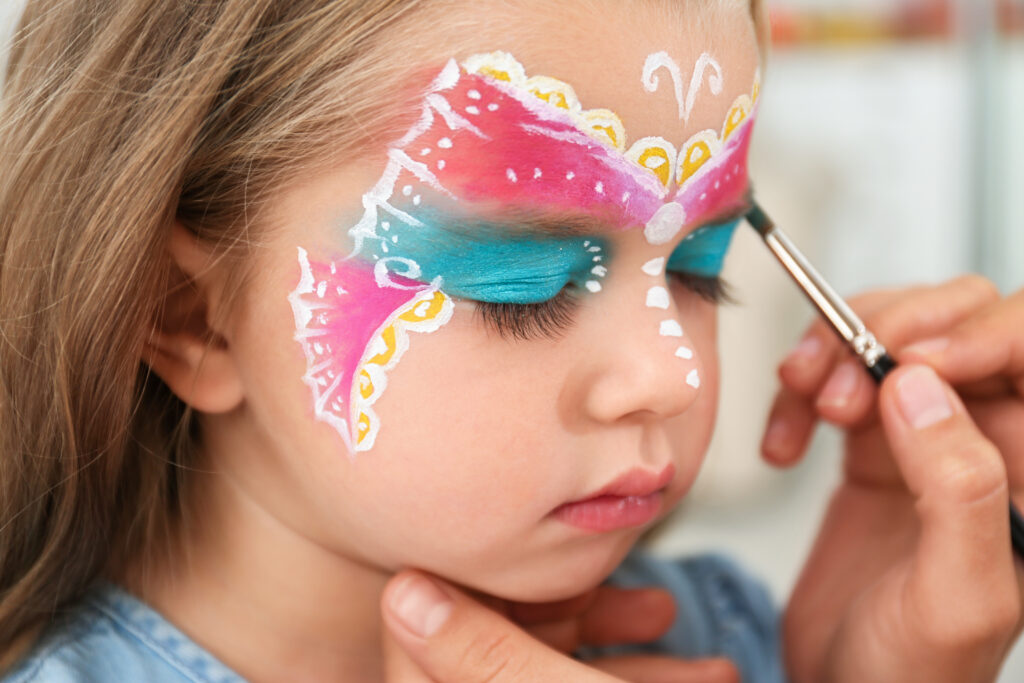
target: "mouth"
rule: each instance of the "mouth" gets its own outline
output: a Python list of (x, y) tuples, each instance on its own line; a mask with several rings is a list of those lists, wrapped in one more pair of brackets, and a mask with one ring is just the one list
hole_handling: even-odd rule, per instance
[(584, 498), (561, 505), (552, 512), (553, 517), (569, 525), (591, 532), (604, 532), (645, 525), (655, 519), (661, 511), (664, 500), (664, 490), (675, 477), (675, 466), (670, 464), (658, 473), (636, 467), (624, 473), (602, 488)]

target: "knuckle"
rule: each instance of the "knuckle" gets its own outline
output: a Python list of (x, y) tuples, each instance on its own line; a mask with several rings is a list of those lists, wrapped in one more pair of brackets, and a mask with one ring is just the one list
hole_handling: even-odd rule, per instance
[(960, 289), (968, 290), (978, 298), (984, 301), (993, 301), (1001, 298), (1001, 294), (998, 287), (990, 279), (978, 274), (971, 273), (960, 276), (953, 281), (954, 286)]
[(983, 440), (973, 439), (953, 445), (945, 457), (938, 460), (937, 466), (934, 470), (939, 490), (938, 495), (943, 496), (946, 500), (966, 504), (982, 501), (1007, 492), (1008, 486), (1006, 468), (1001, 457), (992, 444)]
[(1013, 635), (1019, 622), (1021, 609), (1018, 601), (999, 599), (973, 609), (963, 611), (954, 619), (947, 618), (930, 620), (926, 625), (925, 639), (936, 648), (946, 652), (975, 651), (987, 645), (1001, 644)]
[(498, 683), (502, 681), (520, 680), (527, 669), (530, 656), (527, 651), (517, 651), (512, 637), (508, 634), (503, 633), (496, 635), (478, 635), (473, 637), (468, 644), (464, 661), (468, 662), (475, 673), (472, 680), (478, 683)]

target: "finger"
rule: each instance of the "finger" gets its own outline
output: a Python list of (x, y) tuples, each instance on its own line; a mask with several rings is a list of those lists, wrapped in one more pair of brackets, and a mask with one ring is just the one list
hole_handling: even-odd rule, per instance
[(1016, 489), (1024, 490), (1024, 445), (1021, 441), (1021, 427), (1024, 423), (1024, 406), (1017, 402), (1002, 400), (982, 400), (966, 400), (968, 411), (982, 433), (992, 442), (1003, 457), (1012, 491)]
[(955, 384), (980, 381), (998, 375), (1016, 378), (1024, 376), (1024, 291), (1021, 291), (971, 317), (939, 337), (921, 341), (902, 350), (898, 357), (909, 362), (924, 362), (937, 369), (940, 374)]
[(676, 615), (675, 600), (668, 591), (653, 588), (627, 590), (601, 587), (600, 596), (579, 619), (581, 643), (598, 646), (604, 645), (647, 642), (658, 639), (672, 626)]
[(874, 417), (874, 409), (877, 391), (877, 386), (860, 361), (851, 357), (838, 365), (825, 383), (815, 402), (815, 408), (821, 417), (831, 423), (841, 427), (855, 427)]
[(440, 683), (508, 683), (527, 680), (570, 680), (585, 683), (608, 683), (616, 679), (564, 656), (532, 638), (516, 625), (476, 602), (450, 585), (420, 572), (409, 570), (400, 573), (389, 582), (382, 596), (381, 608), (384, 621), (390, 635), (412, 661), (431, 679)]
[[(807, 396), (816, 395), (826, 380), (841, 354), (846, 353), (845, 344), (822, 318), (817, 318), (811, 324), (797, 346), (780, 364), (778, 374), (784, 386), (797, 393)], [(851, 300), (850, 305), (862, 317), (877, 311), (898, 295), (895, 291), (879, 291), (862, 295)]]
[(991, 640), (1013, 627), (1019, 615), (1019, 601), (1009, 538), (1007, 478), (1001, 456), (971, 420), (957, 394), (929, 367), (918, 365), (899, 368), (884, 383), (880, 397), (880, 411), (893, 454), (910, 490), (916, 499), (921, 535), (906, 593), (920, 630), (937, 645), (952, 647)]
[[(668, 591), (653, 588), (625, 589), (609, 586), (601, 586), (595, 592), (586, 610), (572, 617), (531, 624), (525, 627), (531, 635), (561, 652), (573, 652), (581, 645), (599, 646), (650, 642), (662, 636), (673, 625), (676, 609), (673, 597)], [(534, 607), (542, 611), (548, 609), (548, 605), (524, 605), (527, 609)]]
[(648, 656), (624, 656), (593, 661), (591, 665), (618, 678), (636, 683), (740, 683), (740, 675), (735, 666), (728, 659), (711, 659), (684, 661), (668, 657)]
[(509, 617), (518, 623), (524, 625), (529, 625), (561, 620), (576, 617), (586, 611), (596, 600), (607, 599), (607, 592), (621, 590), (606, 586), (602, 586), (575, 597), (563, 601), (543, 603), (509, 603), (506, 610)]
[[(884, 301), (880, 299), (875, 309), (864, 313), (865, 323), (885, 346), (896, 351), (912, 340), (942, 332), (955, 326), (979, 310), (989, 306), (1000, 297), (998, 291), (992, 283), (980, 276), (966, 275), (934, 287), (916, 288)], [(873, 418), (876, 387), (864, 371), (855, 373), (843, 363), (829, 371), (829, 377), (823, 383), (818, 406), (824, 418), (842, 427), (855, 426)]]
[(813, 400), (797, 393), (783, 386), (778, 392), (773, 403), (761, 443), (761, 454), (766, 461), (778, 467), (786, 467), (796, 464), (805, 453), (818, 419)]

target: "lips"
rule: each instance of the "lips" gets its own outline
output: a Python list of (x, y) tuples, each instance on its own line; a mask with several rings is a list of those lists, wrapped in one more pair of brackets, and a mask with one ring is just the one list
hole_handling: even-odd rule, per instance
[(584, 498), (561, 505), (552, 512), (552, 516), (567, 524), (588, 531), (603, 532), (643, 525), (653, 520), (661, 510), (663, 502), (663, 491), (675, 477), (675, 467), (670, 464), (658, 473), (636, 467), (624, 473), (605, 486)]

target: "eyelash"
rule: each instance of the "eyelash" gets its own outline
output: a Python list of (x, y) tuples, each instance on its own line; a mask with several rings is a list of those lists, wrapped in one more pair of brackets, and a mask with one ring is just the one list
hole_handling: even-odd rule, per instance
[[(485, 324), (505, 339), (524, 341), (543, 338), (557, 340), (572, 326), (575, 312), (580, 304), (575, 286), (570, 284), (565, 287), (553, 298), (543, 302), (525, 304), (477, 302), (477, 313)], [(724, 278), (701, 276), (685, 273), (669, 273), (672, 277), (681, 283), (685, 288), (705, 301), (717, 306), (736, 303)]]

